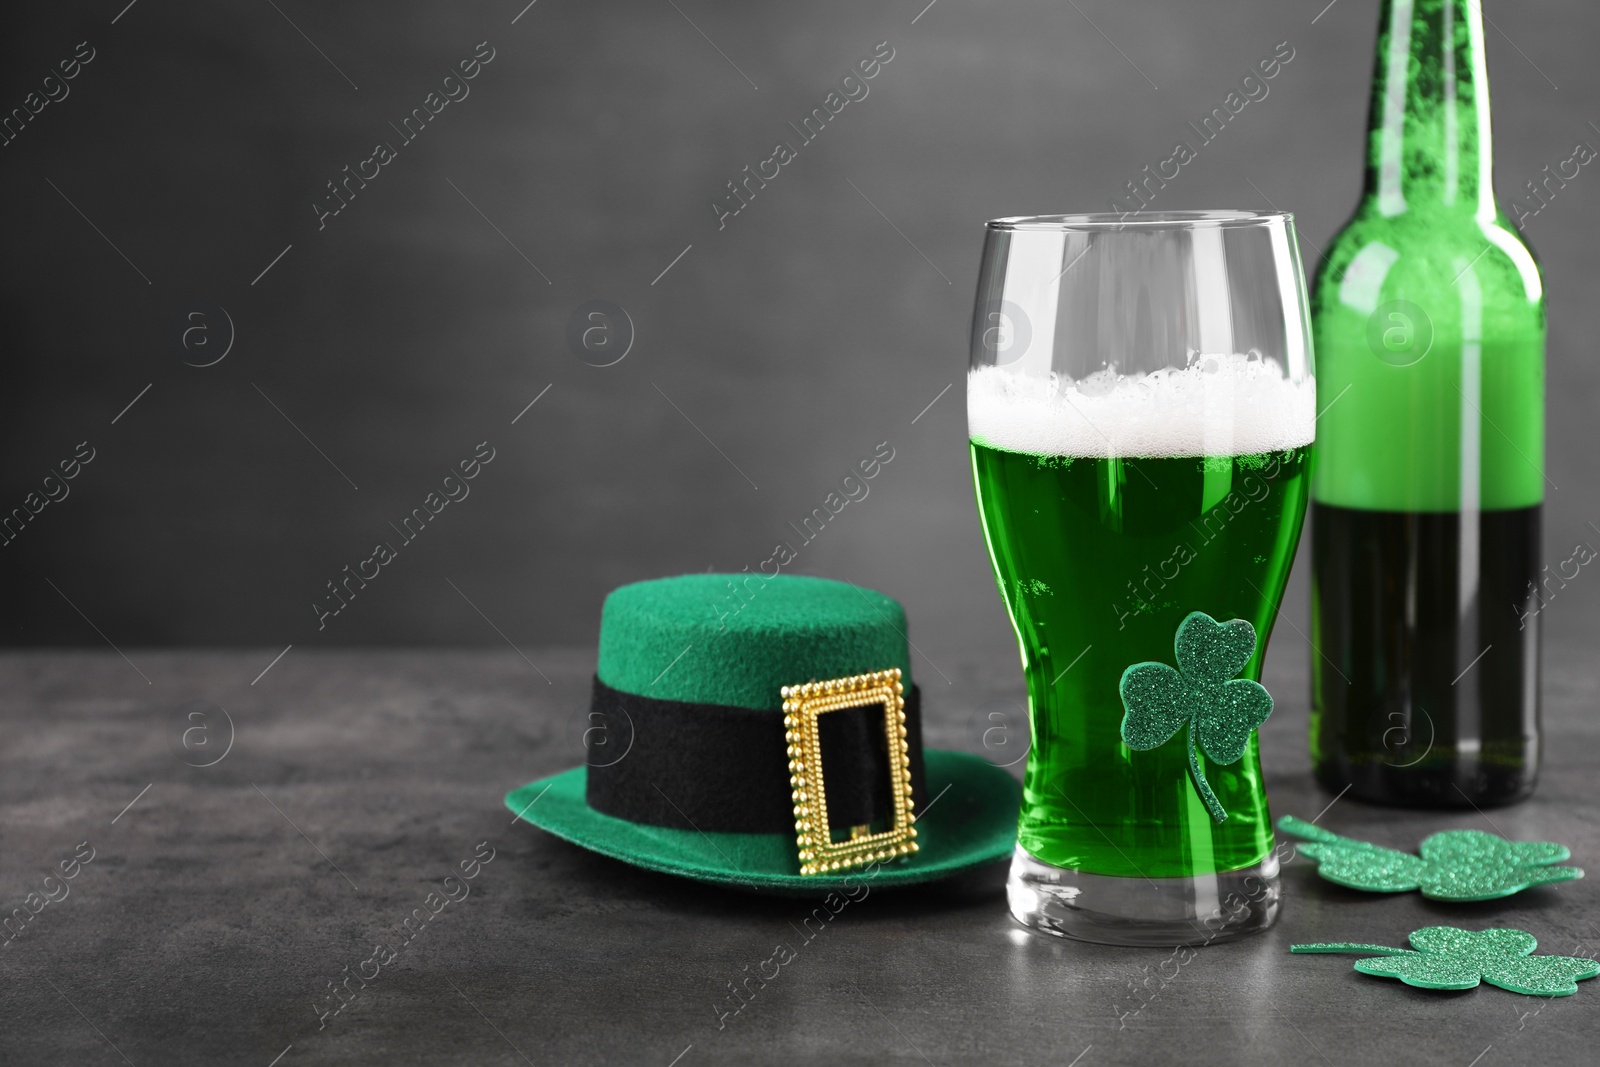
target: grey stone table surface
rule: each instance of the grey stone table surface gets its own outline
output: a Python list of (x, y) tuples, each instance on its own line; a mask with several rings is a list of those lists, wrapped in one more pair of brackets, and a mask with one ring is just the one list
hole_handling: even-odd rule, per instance
[[(311, 652), (295, 649), (261, 675), (275, 652), (26, 653), (0, 656), (4, 742), (0, 746), (0, 893), (18, 933), (0, 948), (4, 995), (0, 1064), (632, 1064), (772, 1063), (1197, 1064), (1360, 1063), (1470, 1065), (1595, 1063), (1600, 1042), (1600, 982), (1549, 1002), (1492, 988), (1436, 994), (1353, 973), (1350, 956), (1290, 956), (1291, 942), (1347, 940), (1395, 944), (1423, 925), (1514, 926), (1535, 934), (1544, 951), (1585, 955), (1600, 950), (1600, 877), (1530, 891), (1500, 904), (1441, 906), (1414, 894), (1374, 897), (1322, 883), (1304, 858), (1286, 866), (1282, 918), (1267, 934), (1186, 955), (1081, 944), (1024, 933), (1005, 913), (1002, 869), (933, 888), (869, 893), (806, 942), (796, 933), (810, 905), (699, 886), (605, 860), (513, 820), (501, 803), (505, 790), (579, 762), (592, 650)], [(1274, 814), (1295, 813), (1351, 835), (1409, 848), (1432, 829), (1474, 827), (1569, 844), (1578, 863), (1600, 869), (1600, 755), (1591, 664), (1546, 665), (1547, 771), (1535, 799), (1516, 808), (1431, 814), (1370, 808), (1314, 788), (1305, 749), (1305, 646), (1286, 633), (1267, 674), (1280, 706), (1261, 734)], [(929, 743), (982, 752), (991, 712), (1018, 715), (1019, 673), (1012, 662), (940, 662), (948, 681), (924, 679)], [(797, 956), (738, 1013), (718, 1018), (730, 983), (755, 970), (782, 942)], [(329, 984), (382, 968), (334, 1015)], [(414, 908), (432, 916), (407, 943), (395, 931)], [(45, 882), (63, 860), (75, 877)]]

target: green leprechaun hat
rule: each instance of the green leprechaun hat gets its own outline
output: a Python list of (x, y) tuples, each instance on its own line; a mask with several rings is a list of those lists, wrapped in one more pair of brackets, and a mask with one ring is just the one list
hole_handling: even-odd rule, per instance
[(701, 881), (763, 891), (823, 893), (865, 879), (884, 886), (930, 881), (1006, 858), (1013, 851), (1020, 790), (1008, 772), (972, 755), (923, 748), (920, 698), (911, 676), (904, 610), (893, 598), (855, 585), (810, 577), (700, 574), (636, 583), (616, 589), (604, 602), (584, 765), (508, 793), (505, 804), (519, 817), (575, 844), (637, 866)]

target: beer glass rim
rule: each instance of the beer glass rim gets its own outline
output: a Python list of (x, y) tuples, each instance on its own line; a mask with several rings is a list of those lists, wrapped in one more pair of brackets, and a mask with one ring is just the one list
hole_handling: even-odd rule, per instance
[(1277, 211), (1220, 210), (1182, 210), (1129, 213), (1101, 212), (1002, 217), (987, 222), (987, 229), (1003, 231), (1023, 230), (1042, 231), (1101, 231), (1179, 229), (1202, 227), (1238, 227), (1260, 225), (1293, 224), (1293, 212)]

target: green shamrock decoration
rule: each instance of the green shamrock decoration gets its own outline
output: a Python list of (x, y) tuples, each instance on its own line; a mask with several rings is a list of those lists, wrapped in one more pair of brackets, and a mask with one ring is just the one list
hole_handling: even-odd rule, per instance
[(1512, 842), (1493, 834), (1474, 830), (1450, 830), (1431, 835), (1420, 844), (1418, 856), (1343, 837), (1292, 816), (1286, 816), (1278, 822), (1278, 829), (1313, 842), (1298, 847), (1301, 853), (1319, 862), (1319, 874), (1329, 881), (1355, 889), (1376, 892), (1400, 892), (1418, 889), (1429, 899), (1452, 902), (1483, 901), (1509, 896), (1529, 887), (1584, 877), (1584, 871), (1578, 867), (1553, 866), (1571, 857), (1568, 848), (1551, 842)]
[(1199, 750), (1221, 766), (1240, 761), (1250, 736), (1274, 710), (1269, 691), (1255, 681), (1234, 678), (1256, 651), (1257, 638), (1253, 626), (1241, 618), (1222, 623), (1199, 611), (1190, 613), (1177, 628), (1173, 647), (1178, 669), (1157, 661), (1133, 664), (1123, 673), (1119, 688), (1125, 711), (1120, 733), (1128, 748), (1145, 752), (1166, 743), (1187, 724), (1189, 765), (1194, 786), (1214, 820), (1221, 824), (1228, 815), (1211, 788), (1199, 763)]
[(1416, 951), (1361, 943), (1326, 943), (1291, 945), (1291, 953), (1373, 953), (1385, 958), (1358, 959), (1353, 969), (1372, 976), (1396, 978), (1413, 987), (1441, 990), (1463, 990), (1477, 987), (1481, 980), (1513, 992), (1551, 997), (1572, 995), (1577, 990), (1576, 981), (1600, 976), (1600, 963), (1590, 958), (1533, 954), (1538, 945), (1534, 937), (1517, 929), (1495, 928), (1476, 932), (1445, 926), (1421, 928), (1410, 935), (1409, 942)]

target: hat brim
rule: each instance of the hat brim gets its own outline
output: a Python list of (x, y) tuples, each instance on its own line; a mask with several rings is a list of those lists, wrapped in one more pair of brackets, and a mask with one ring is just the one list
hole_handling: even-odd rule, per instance
[[(506, 806), (521, 819), (581, 847), (633, 865), (702, 882), (764, 892), (823, 894), (868, 877), (859, 869), (800, 876), (794, 834), (705, 833), (634, 823), (595, 811), (585, 802), (586, 768), (580, 767), (514, 789), (505, 798)], [(1021, 789), (1008, 772), (972, 755), (927, 748), (924, 759), (930, 799), (916, 814), (918, 853), (882, 864), (870, 877), (873, 886), (892, 886), (937, 880), (1009, 857), (1013, 852)]]

